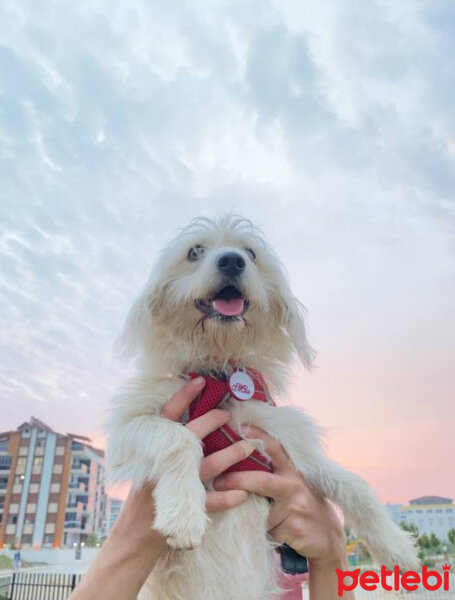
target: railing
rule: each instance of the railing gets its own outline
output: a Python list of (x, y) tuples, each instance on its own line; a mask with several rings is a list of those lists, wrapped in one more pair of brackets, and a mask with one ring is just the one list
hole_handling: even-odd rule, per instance
[(0, 576), (0, 600), (48, 600), (50, 597), (53, 600), (66, 600), (79, 582), (82, 576), (81, 574), (54, 574), (38, 572), (18, 572), (4, 576)]

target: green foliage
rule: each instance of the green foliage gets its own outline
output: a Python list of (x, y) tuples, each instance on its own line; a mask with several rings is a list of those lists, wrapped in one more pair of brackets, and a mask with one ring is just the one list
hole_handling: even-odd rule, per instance
[(11, 569), (12, 567), (12, 559), (7, 556), (8, 555), (0, 554), (0, 569)]
[(420, 537), (418, 542), (420, 547), (423, 548), (428, 549), (431, 547), (430, 540), (426, 534), (422, 534)]
[(403, 520), (400, 524), (400, 526), (404, 531), (408, 531), (416, 538), (420, 537), (419, 536), (419, 531), (416, 525), (412, 524), (406, 524)]
[(438, 548), (441, 544), (441, 542), (437, 536), (432, 532), (429, 539), (430, 543), (430, 546), (433, 548)]
[(86, 537), (85, 542), (86, 547), (96, 547), (98, 540), (96, 534), (92, 533), (88, 533)]
[(448, 538), (450, 542), (450, 543), (455, 545), (455, 528), (452, 528), (448, 533)]

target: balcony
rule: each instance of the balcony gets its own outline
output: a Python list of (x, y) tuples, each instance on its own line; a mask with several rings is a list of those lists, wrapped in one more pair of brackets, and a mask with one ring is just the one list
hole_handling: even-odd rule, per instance
[(68, 488), (71, 490), (77, 490), (77, 493), (84, 493), (85, 489), (85, 487), (84, 483), (78, 481), (76, 482), (72, 482), (70, 481), (68, 485)]
[(85, 475), (89, 476), (89, 471), (87, 465), (78, 461), (73, 461), (72, 465), (71, 466), (71, 473), (75, 475), (79, 475), (81, 476)]

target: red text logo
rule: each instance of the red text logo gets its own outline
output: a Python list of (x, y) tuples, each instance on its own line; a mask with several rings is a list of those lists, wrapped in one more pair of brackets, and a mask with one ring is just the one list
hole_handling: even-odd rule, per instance
[[(418, 589), (420, 585), (427, 590), (433, 591), (442, 589), (445, 591), (449, 591), (449, 575), (450, 565), (444, 564), (442, 574), (437, 571), (430, 570), (424, 565), (421, 573), (414, 571), (407, 571), (401, 574), (398, 566), (394, 566), (393, 571), (388, 570), (383, 564), (379, 573), (372, 571), (366, 571), (360, 574), (360, 569), (356, 569), (352, 571), (344, 571), (336, 568), (338, 580), (338, 596), (342, 597), (344, 591), (351, 591), (358, 587), (368, 591), (373, 591), (380, 587), (384, 590), (390, 591), (393, 590), (398, 591), (402, 589), (406, 591), (414, 591)], [(388, 583), (387, 577), (391, 577)], [(434, 580), (429, 581), (430, 577)]]

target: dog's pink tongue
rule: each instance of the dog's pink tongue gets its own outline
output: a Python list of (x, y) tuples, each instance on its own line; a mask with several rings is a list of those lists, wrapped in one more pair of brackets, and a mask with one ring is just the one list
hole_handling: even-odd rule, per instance
[(240, 298), (229, 300), (222, 300), (220, 299), (214, 300), (213, 305), (216, 311), (223, 315), (228, 316), (236, 316), (241, 314), (243, 310), (244, 306), (244, 299)]

